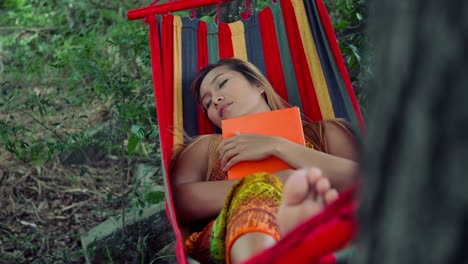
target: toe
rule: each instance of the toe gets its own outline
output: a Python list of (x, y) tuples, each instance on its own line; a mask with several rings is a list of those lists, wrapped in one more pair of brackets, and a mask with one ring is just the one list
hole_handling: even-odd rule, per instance
[(296, 205), (301, 203), (307, 197), (309, 189), (309, 184), (308, 186), (306, 175), (306, 171), (302, 170), (298, 170), (291, 175), (287, 181), (284, 187), (283, 192), (283, 203), (286, 205)]
[(322, 172), (320, 169), (316, 168), (311, 168), (306, 171), (306, 174), (309, 185), (314, 186), (318, 180), (322, 178)]
[(324, 177), (320, 177), (322, 178), (318, 179), (315, 185), (315, 189), (318, 193), (322, 195), (331, 189), (331, 185), (329, 181), (329, 180)]
[(327, 205), (333, 202), (338, 199), (339, 193), (338, 195), (338, 191), (334, 189), (330, 189), (330, 190), (326, 192), (324, 196), (325, 204), (327, 204)]

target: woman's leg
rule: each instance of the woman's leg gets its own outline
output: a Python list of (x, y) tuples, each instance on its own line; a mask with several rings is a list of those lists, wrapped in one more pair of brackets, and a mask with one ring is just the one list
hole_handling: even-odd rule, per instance
[[(319, 212), (328, 204), (337, 199), (338, 193), (335, 189), (331, 188), (330, 183), (326, 178), (322, 176), (321, 171), (317, 169), (309, 169), (294, 172), (287, 181), (283, 189), (283, 198), (279, 208), (276, 221), (283, 236), (295, 227)], [(265, 249), (275, 244), (276, 240), (271, 236), (265, 233), (259, 232), (249, 232), (236, 239), (232, 246), (230, 255), (232, 264), (241, 263)]]
[(274, 245), (276, 241), (273, 237), (267, 234), (260, 232), (251, 232), (243, 235), (238, 238), (234, 243), (231, 249), (231, 264), (237, 264), (247, 260), (251, 257), (265, 249)]
[[(277, 242), (280, 238), (280, 234), (276, 220), (276, 214), (282, 198), (282, 192), (283, 184), (277, 177), (266, 173), (258, 173), (244, 178), (233, 189), (226, 205), (225, 217), (219, 217), (226, 219), (225, 232), (225, 255), (227, 263), (238, 263), (245, 260), (266, 248), (271, 246)], [(215, 236), (224, 239), (221, 234)], [(219, 215), (224, 216), (223, 212)]]

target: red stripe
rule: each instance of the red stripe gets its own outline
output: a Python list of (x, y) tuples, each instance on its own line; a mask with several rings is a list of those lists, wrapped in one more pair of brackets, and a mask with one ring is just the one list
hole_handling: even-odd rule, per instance
[(322, 116), (319, 104), (316, 96), (314, 87), (303, 45), (293, 7), (290, 0), (281, 1), (281, 8), (283, 12), (285, 26), (289, 42), (292, 59), (298, 83), (298, 87), (300, 95), (304, 113), (307, 117), (313, 120), (322, 120)]
[(228, 24), (224, 23), (219, 23), (218, 26), (218, 39), (219, 55), (220, 59), (229, 58), (233, 57), (234, 55), (232, 40), (232, 36), (230, 28)]
[(162, 102), (165, 107), (166, 111), (164, 117), (166, 120), (167, 127), (161, 128), (165, 129), (159, 133), (164, 134), (170, 149), (167, 157), (170, 157), (172, 151), (173, 145), (173, 136), (172, 132), (173, 124), (173, 101), (174, 95), (173, 68), (174, 63), (173, 60), (173, 23), (174, 17), (171, 15), (164, 15), (162, 22), (162, 42), (161, 42), (163, 54), (162, 64), (165, 65), (163, 74), (164, 84), (164, 88), (162, 94), (165, 100)]
[[(163, 83), (161, 63), (159, 40), (159, 36), (157, 22), (155, 16), (150, 16), (145, 20), (149, 25), (150, 51), (152, 68), (153, 86), (157, 115), (159, 118), (158, 122), (160, 125), (160, 129), (168, 125), (164, 117), (164, 110), (159, 102), (160, 98), (159, 94), (163, 92)], [(164, 163), (165, 164), (168, 162), (164, 159), (165, 155), (163, 154), (168, 153), (168, 145), (164, 140), (166, 136), (161, 133), (161, 146), (163, 155)]]
[(288, 101), (287, 89), (282, 68), (282, 66), (275, 28), (272, 14), (271, 9), (268, 7), (259, 12), (259, 23), (262, 41), (263, 52), (268, 56), (264, 56), (265, 63), (266, 69), (266, 74), (268, 79), (271, 83), (277, 93), (286, 101)]
[(334, 250), (338, 250), (344, 248), (348, 242), (352, 239), (356, 223), (345, 219), (337, 219), (315, 231), (313, 235), (311, 235), (295, 247), (290, 249), (288, 253), (276, 258), (275, 263), (312, 263), (319, 260), (322, 257), (333, 252)]
[[(158, 120), (160, 130), (161, 142), (160, 141), (163, 156), (163, 160), (165, 168), (166, 181), (169, 182), (169, 164), (173, 143), (172, 133), (170, 133), (170, 128), (172, 123), (172, 118), (168, 119), (171, 115), (172, 111), (172, 101), (170, 106), (165, 103), (168, 89), (168, 79), (172, 84), (172, 74), (169, 79), (167, 78), (169, 74), (165, 71), (163, 76), (163, 73), (161, 65), (173, 65), (173, 62), (167, 64), (168, 51), (166, 43), (167, 39), (164, 34), (167, 29), (163, 27), (163, 41), (160, 43), (157, 20), (154, 15), (147, 17), (146, 21), (149, 25), (150, 50), (152, 67), (153, 82), (153, 86), (155, 97)], [(173, 202), (171, 189), (169, 186), (168, 193), (165, 197), (170, 199), (166, 201), (166, 212), (170, 220), (177, 241), (176, 246), (176, 253), (179, 263), (187, 264), (187, 262), (183, 248), (183, 241), (181, 233), (178, 227), (177, 220), (172, 218), (169, 213), (169, 208), (167, 207), (167, 203), (174, 204)], [(165, 51), (166, 57), (161, 58), (161, 49)], [(172, 18), (170, 21), (169, 29), (172, 29)], [(169, 49), (172, 55), (172, 44)], [(164, 70), (171, 69), (171, 67), (165, 67)], [(171, 43), (173, 38), (169, 38)], [(172, 92), (172, 87), (168, 90)]]
[(316, 0), (316, 4), (321, 18), (322, 24), (326, 34), (328, 41), (329, 45), (332, 49), (333, 55), (338, 66), (341, 74), (346, 86), (354, 109), (360, 126), (363, 134), (365, 133), (365, 124), (357, 101), (354, 92), (343, 58), (340, 50), (334, 30), (325, 6), (322, 0)]
[[(207, 29), (205, 21), (199, 20), (198, 35), (198, 70), (202, 69), (202, 68), (208, 64), (208, 59), (207, 36)], [(198, 111), (198, 131), (199, 135), (208, 134), (213, 134), (213, 128), (211, 124), (204, 113), (201, 107), (197, 107)]]
[(333, 254), (331, 254), (320, 258), (318, 262), (318, 264), (335, 264), (337, 263), (337, 259), (335, 255)]

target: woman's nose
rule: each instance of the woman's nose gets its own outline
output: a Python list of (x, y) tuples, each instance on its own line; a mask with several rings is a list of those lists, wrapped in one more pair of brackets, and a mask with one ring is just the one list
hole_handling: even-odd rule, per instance
[(224, 98), (224, 96), (220, 95), (218, 96), (216, 96), (213, 102), (215, 103), (215, 105), (219, 104)]

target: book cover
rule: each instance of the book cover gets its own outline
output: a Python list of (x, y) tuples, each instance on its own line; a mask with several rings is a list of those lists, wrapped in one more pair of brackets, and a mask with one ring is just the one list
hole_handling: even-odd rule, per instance
[[(289, 108), (261, 113), (225, 120), (222, 121), (223, 138), (225, 139), (235, 135), (237, 131), (241, 134), (247, 133), (256, 134), (261, 134), (271, 136), (279, 136), (305, 146), (305, 140), (304, 136), (300, 111), (298, 107)], [(287, 163), (273, 156), (259, 161), (246, 161), (237, 163), (228, 170), (228, 179), (238, 179), (256, 172), (264, 172), (273, 173), (291, 168)]]

